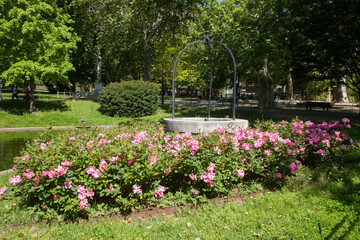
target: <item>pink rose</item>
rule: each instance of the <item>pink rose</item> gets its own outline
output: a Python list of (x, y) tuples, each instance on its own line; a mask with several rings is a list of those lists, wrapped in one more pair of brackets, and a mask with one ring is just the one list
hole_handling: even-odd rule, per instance
[(142, 193), (141, 186), (133, 185), (133, 191), (135, 194), (139, 194)]
[(245, 175), (245, 174), (244, 170), (238, 169), (235, 170), (238, 176), (243, 178)]
[(72, 187), (72, 181), (67, 181), (69, 182), (64, 182), (65, 188), (66, 189), (71, 189)]
[(207, 169), (208, 171), (212, 172), (216, 166), (215, 164), (211, 163), (210, 163)]

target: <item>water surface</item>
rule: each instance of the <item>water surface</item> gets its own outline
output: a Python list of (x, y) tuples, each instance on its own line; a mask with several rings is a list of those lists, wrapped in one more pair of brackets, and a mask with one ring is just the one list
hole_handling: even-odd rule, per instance
[[(27, 143), (38, 137), (42, 133), (44, 133), (44, 131), (18, 131), (16, 132), (0, 132), (0, 171), (11, 169), (14, 165), (13, 161), (14, 157), (20, 156), (20, 152), (23, 150)], [(54, 132), (58, 132), (56, 131), (51, 131)]]

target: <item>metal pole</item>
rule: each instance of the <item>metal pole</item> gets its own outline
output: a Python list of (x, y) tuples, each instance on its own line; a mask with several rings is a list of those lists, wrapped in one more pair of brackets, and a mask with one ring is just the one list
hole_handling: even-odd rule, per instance
[(164, 85), (163, 72), (162, 73), (161, 77), (162, 79), (162, 99), (161, 102), (163, 106), (164, 104)]
[(208, 38), (205, 40), (207, 41), (207, 45), (209, 53), (210, 63), (210, 84), (209, 95), (208, 112), (208, 120), (210, 120), (211, 104), (212, 87), (212, 78), (213, 80), (212, 71), (212, 62), (211, 47), (208, 40), (210, 39)]

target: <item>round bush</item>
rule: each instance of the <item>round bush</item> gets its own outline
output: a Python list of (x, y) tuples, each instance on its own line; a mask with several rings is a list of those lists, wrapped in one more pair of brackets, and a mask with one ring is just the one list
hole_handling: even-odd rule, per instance
[(159, 94), (160, 90), (158, 86), (152, 83), (136, 80), (138, 81), (132, 81), (117, 83), (112, 83), (108, 86), (104, 87), (100, 94), (99, 101), (100, 99), (100, 112), (104, 114), (109, 116), (130, 117), (140, 117), (154, 114), (158, 108), (159, 100)]

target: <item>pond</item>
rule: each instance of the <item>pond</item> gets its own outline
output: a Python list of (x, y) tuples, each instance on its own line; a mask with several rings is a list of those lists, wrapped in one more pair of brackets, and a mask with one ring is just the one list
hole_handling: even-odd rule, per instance
[[(27, 142), (30, 142), (45, 131), (18, 131), (16, 132), (0, 132), (0, 171), (11, 169), (14, 165), (13, 161), (14, 157), (20, 156), (20, 152), (25, 148)], [(57, 131), (51, 131), (55, 133), (59, 131)]]

